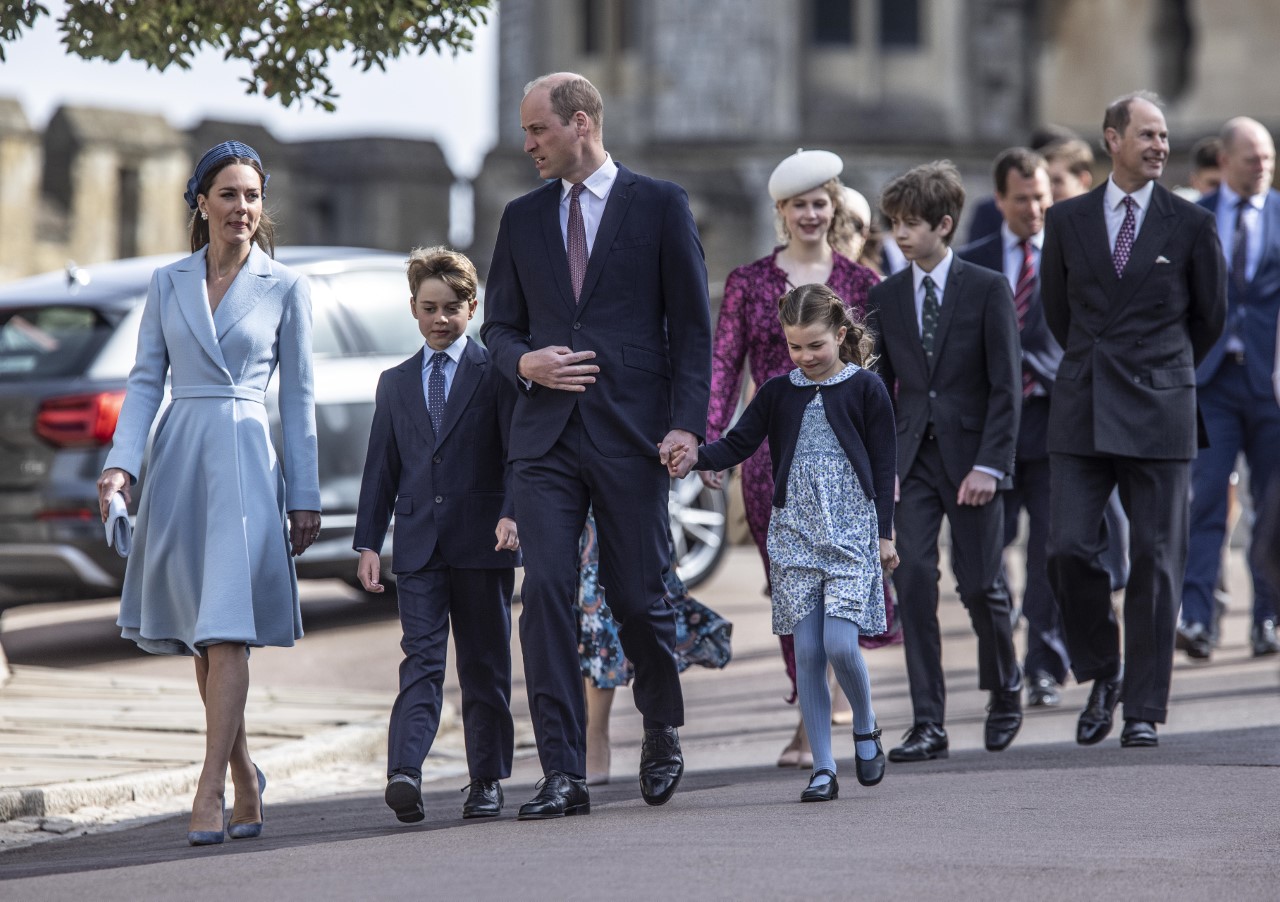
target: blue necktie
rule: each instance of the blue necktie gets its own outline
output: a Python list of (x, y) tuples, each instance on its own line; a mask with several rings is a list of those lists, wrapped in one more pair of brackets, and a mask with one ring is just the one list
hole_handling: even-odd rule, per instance
[(434, 432), (438, 435), (440, 431), (446, 400), (446, 395), (444, 371), (444, 364), (448, 356), (444, 351), (438, 351), (433, 354), (431, 371), (428, 378), (428, 389), (427, 398), (428, 410)]

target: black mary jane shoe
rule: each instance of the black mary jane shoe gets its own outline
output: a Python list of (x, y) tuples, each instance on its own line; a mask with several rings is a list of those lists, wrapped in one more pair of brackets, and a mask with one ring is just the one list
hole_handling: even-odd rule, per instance
[[(802, 793), (800, 802), (818, 802), (831, 801), (838, 798), (839, 788), (836, 774), (831, 770), (824, 768), (816, 771), (812, 774), (809, 785)], [(814, 780), (823, 775), (829, 776), (829, 781), (818, 785), (814, 785)]]
[(857, 755), (855, 747), (855, 769), (856, 777), (860, 785), (868, 787), (874, 786), (881, 782), (884, 776), (886, 759), (880, 740), (881, 731), (877, 725), (871, 732), (863, 734), (857, 733), (853, 734), (855, 742), (874, 741), (876, 749), (876, 755), (870, 759), (863, 759)]

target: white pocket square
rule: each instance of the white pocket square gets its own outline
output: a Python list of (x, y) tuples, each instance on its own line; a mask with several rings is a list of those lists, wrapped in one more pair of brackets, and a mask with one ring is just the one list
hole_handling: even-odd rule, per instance
[(1155, 263), (1158, 264), (1168, 264), (1172, 261), (1162, 255), (1156, 258)]
[(109, 507), (108, 519), (105, 524), (105, 530), (107, 545), (116, 551), (119, 556), (127, 558), (131, 550), (132, 527), (122, 493), (117, 493), (112, 497)]

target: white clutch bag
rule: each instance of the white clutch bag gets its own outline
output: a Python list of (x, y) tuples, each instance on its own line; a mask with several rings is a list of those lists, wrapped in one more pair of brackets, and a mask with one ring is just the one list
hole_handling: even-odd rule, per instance
[(132, 534), (132, 527), (122, 493), (116, 493), (112, 498), (110, 503), (108, 518), (105, 524), (105, 532), (107, 544), (116, 551), (119, 556), (127, 558), (131, 550)]

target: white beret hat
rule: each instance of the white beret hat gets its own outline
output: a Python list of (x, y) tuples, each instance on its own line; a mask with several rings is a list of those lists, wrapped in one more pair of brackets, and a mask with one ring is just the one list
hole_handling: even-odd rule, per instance
[(843, 162), (839, 156), (829, 151), (800, 149), (779, 163), (769, 178), (768, 191), (773, 200), (782, 201), (811, 190), (840, 175), (843, 169)]
[(845, 207), (865, 226), (870, 225), (872, 220), (870, 204), (862, 193), (848, 186), (843, 186), (844, 202)]

